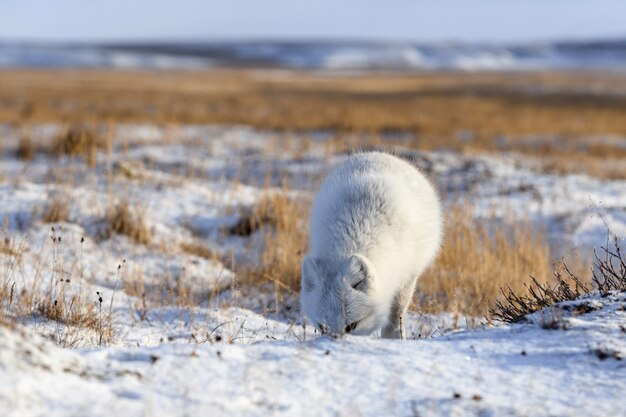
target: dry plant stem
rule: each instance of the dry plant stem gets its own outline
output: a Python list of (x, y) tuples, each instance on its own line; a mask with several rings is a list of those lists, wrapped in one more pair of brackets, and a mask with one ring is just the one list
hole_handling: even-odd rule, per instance
[(609, 240), (607, 237), (607, 245), (600, 249), (605, 253), (603, 258), (596, 253), (595, 258), (596, 258), (595, 267), (593, 271), (593, 282), (603, 295), (611, 291), (626, 291), (626, 256), (622, 251), (620, 242), (616, 235), (613, 235), (613, 239), (614, 249), (612, 250), (609, 245)]
[(497, 300), (491, 311), (493, 318), (505, 322), (512, 323), (525, 320), (526, 316), (542, 309), (560, 302), (574, 300), (594, 290), (598, 290), (603, 296), (612, 291), (626, 291), (626, 258), (622, 252), (618, 238), (614, 235), (614, 251), (608, 246), (600, 248), (604, 254), (603, 258), (596, 253), (591, 283), (586, 283), (569, 269), (565, 261), (555, 273), (556, 284), (540, 283), (533, 277), (532, 282), (526, 286), (526, 291), (521, 293), (510, 288), (503, 290), (503, 301)]
[(29, 250), (25, 240), (7, 239), (12, 253), (2, 255), (5, 266), (2, 271), (0, 286), (0, 303), (2, 315), (15, 319), (37, 316), (47, 319), (50, 326), (44, 327), (53, 330), (52, 336), (62, 346), (71, 347), (90, 343), (87, 339), (91, 331), (95, 331), (101, 341), (110, 339), (109, 327), (98, 314), (94, 304), (86, 299), (80, 283), (78, 293), (69, 291), (69, 285), (75, 278), (82, 275), (82, 267), (79, 262), (71, 262), (63, 256), (64, 251), (62, 246), (67, 244), (62, 230), (51, 228), (50, 240), (47, 240), (40, 250), (30, 253), (29, 262), (33, 262), (33, 275), (29, 281), (16, 279), (15, 272), (21, 260)]

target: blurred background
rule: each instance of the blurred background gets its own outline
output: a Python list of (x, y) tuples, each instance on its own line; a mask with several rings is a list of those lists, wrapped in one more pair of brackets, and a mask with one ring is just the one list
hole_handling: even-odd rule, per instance
[(389, 3), (350, 0), (339, 3), (328, 1), (294, 3), (284, 0), (263, 4), (244, 1), (187, 1), (182, 4), (171, 1), (94, 1), (87, 3), (76, 0), (51, 3), (42, 0), (8, 1), (0, 4), (1, 67), (47, 68), (194, 69), (228, 67), (251, 67), (326, 70), (357, 70), (380, 69), (412, 71), (459, 70), (624, 69), (626, 57), (624, 17), (626, 5), (618, 0), (602, 0), (594, 2), (556, 0), (548, 3), (535, 0), (520, 2), (485, 0), (470, 3), (449, 1), (433, 2), (394, 1)]
[(183, 4), (167, 1), (66, 1), (59, 3), (29, 0), (1, 2), (0, 13), (0, 122), (23, 124), (46, 122), (83, 123), (156, 122), (160, 123), (243, 124), (262, 129), (289, 131), (324, 131), (333, 135), (358, 132), (404, 139), (403, 144), (414, 148), (519, 152), (539, 157), (548, 168), (567, 172), (581, 170), (608, 177), (622, 177), (625, 172), (617, 159), (626, 152), (614, 136), (626, 134), (624, 118), (626, 58), (625, 4), (619, 1), (549, 1), (506, 2), (487, 0), (470, 3), (453, 2), (363, 1), (293, 3), (285, 0), (262, 4), (243, 1), (221, 2), (188, 1)]

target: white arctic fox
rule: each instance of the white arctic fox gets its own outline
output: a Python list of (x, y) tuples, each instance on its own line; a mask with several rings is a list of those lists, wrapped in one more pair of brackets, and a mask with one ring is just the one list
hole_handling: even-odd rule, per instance
[(301, 306), (304, 313), (322, 333), (341, 334), (368, 334), (382, 328), (382, 336), (388, 338), (404, 338), (402, 318), (412, 297), (417, 279), (433, 260), (439, 249), (442, 230), (441, 210), (437, 193), (427, 179), (412, 165), (394, 156), (384, 153), (357, 153), (335, 168), (325, 180), (313, 204), (310, 225), (310, 249), (302, 264)]

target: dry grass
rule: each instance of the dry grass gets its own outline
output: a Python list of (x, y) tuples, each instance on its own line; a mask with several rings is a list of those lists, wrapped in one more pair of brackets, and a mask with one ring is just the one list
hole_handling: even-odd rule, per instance
[(133, 297), (142, 298), (146, 297), (146, 287), (142, 270), (139, 268), (132, 268), (131, 271), (123, 276), (124, 292), (128, 295)]
[[(304, 72), (281, 72), (281, 77), (255, 71), (230, 71), (193, 72), (55, 71), (0, 71), (0, 122), (11, 122), (23, 125), (42, 122), (66, 123), (72, 127), (125, 122), (146, 122), (164, 124), (194, 123), (245, 124), (258, 128), (288, 131), (330, 131), (345, 139), (345, 134), (358, 133), (357, 146), (366, 145), (361, 140), (400, 141), (406, 146), (422, 149), (446, 148), (466, 152), (494, 152), (513, 151), (535, 156), (550, 170), (585, 172), (600, 176), (626, 178), (626, 169), (621, 162), (626, 156), (624, 147), (597, 141), (600, 136), (626, 137), (626, 121), (623, 110), (626, 104), (626, 79), (623, 75), (595, 73), (506, 73), (376, 74), (328, 77)], [(100, 146), (96, 135), (72, 128), (62, 136), (59, 152), (85, 155), (93, 163), (93, 148)], [(528, 145), (531, 138), (546, 139)]]
[[(45, 335), (53, 336), (58, 345), (66, 347), (97, 344), (101, 345), (110, 341), (113, 335), (112, 318), (110, 314), (103, 314), (101, 295), (91, 290), (91, 285), (84, 284), (83, 270), (79, 263), (65, 259), (61, 254), (60, 246), (66, 244), (52, 227), (51, 239), (45, 245), (52, 243), (52, 247), (43, 247), (35, 258), (29, 258), (29, 262), (34, 262), (33, 274), (26, 285), (23, 277), (19, 278), (18, 271), (23, 270), (23, 262), (29, 249), (24, 241), (6, 238), (2, 246), (9, 249), (0, 253), (2, 264), (0, 279), (0, 320), (43, 318), (56, 323), (56, 330)], [(79, 281), (78, 290), (69, 291), (69, 284), (74, 281)], [(48, 266), (45, 260), (50, 252), (52, 259), (52, 265)]]
[(196, 241), (189, 242), (184, 242), (180, 244), (181, 251), (187, 254), (210, 260), (218, 260), (219, 256), (216, 252), (210, 249), (206, 244)]
[(62, 132), (55, 136), (50, 147), (50, 151), (53, 155), (58, 156), (66, 155), (76, 157), (82, 157), (88, 164), (91, 168), (95, 167), (97, 160), (97, 153), (99, 149), (106, 149), (107, 143), (105, 139), (99, 136), (95, 129), (91, 129), (81, 125), (72, 125), (64, 128)]
[(0, 241), (0, 254), (9, 255), (14, 255), (18, 253), (19, 251), (18, 245), (16, 244), (15, 240), (8, 238), (10, 237), (6, 237)]
[(274, 284), (277, 290), (285, 290), (289, 292), (298, 292), (300, 288), (300, 272), (301, 260), (306, 250), (308, 242), (307, 226), (306, 222), (308, 218), (308, 205), (301, 201), (290, 198), (283, 193), (268, 193), (263, 197), (252, 211), (243, 216), (237, 227), (230, 231), (239, 233), (243, 230), (253, 232), (259, 230), (263, 235), (264, 246), (259, 256), (258, 264), (253, 268), (245, 268), (243, 282), (258, 284), (265, 282), (270, 282)]
[(37, 148), (30, 136), (22, 136), (19, 140), (16, 154), (19, 159), (26, 161), (31, 161), (34, 157), (37, 151)]
[(549, 248), (544, 234), (534, 229), (526, 222), (518, 222), (512, 219), (502, 224), (492, 231), (488, 230), (486, 223), (475, 221), (467, 205), (457, 204), (447, 211), (445, 235), (441, 252), (436, 262), (419, 280), (419, 295), (418, 308), (427, 312), (436, 312), (447, 311), (476, 317), (488, 315), (489, 307), (500, 298), (502, 288), (511, 288), (522, 293), (525, 289), (524, 284), (530, 280), (530, 275), (548, 278), (553, 268), (550, 261)]
[[(4, 312), (5, 314), (13, 305), (16, 294), (15, 282), (10, 279), (20, 264), (24, 250), (25, 250), (23, 242), (19, 242), (6, 236), (0, 241), (0, 260), (5, 261), (0, 270), (2, 280), (0, 283), (0, 308), (4, 307)], [(0, 310), (0, 317), (4, 313)]]
[(154, 293), (154, 291), (147, 291), (142, 270), (134, 268), (128, 274), (124, 274), (123, 278), (124, 292), (131, 297), (135, 297), (135, 301), (131, 301), (132, 305), (129, 307), (137, 313), (138, 318), (142, 321), (146, 319), (149, 311), (147, 300), (148, 296)]
[(128, 236), (132, 240), (137, 243), (146, 245), (151, 243), (151, 233), (146, 219), (145, 210), (132, 207), (130, 203), (126, 200), (122, 200), (112, 205), (107, 209), (103, 223), (103, 227), (100, 228), (98, 237), (102, 239), (107, 239), (116, 234)]
[(64, 193), (54, 193), (48, 196), (47, 203), (43, 210), (42, 217), (42, 221), (46, 223), (53, 223), (68, 222), (70, 215), (70, 203), (69, 205), (70, 197)]
[[(40, 316), (63, 324), (69, 327), (76, 327), (84, 329), (100, 330), (100, 320), (96, 311), (96, 303), (91, 302), (86, 302), (76, 295), (71, 297), (67, 297), (61, 292), (58, 297), (52, 297), (48, 295), (35, 296), (35, 308), (34, 313)], [(110, 339), (110, 329), (107, 329), (106, 334), (101, 337)]]
[[(479, 137), (510, 133), (514, 135), (545, 133), (604, 133), (608, 130), (625, 133), (626, 125), (621, 116), (624, 99), (612, 93), (626, 90), (626, 79), (616, 74), (554, 73), (510, 74), (479, 73), (411, 74), (376, 74), (328, 77), (302, 72), (282, 72), (282, 77), (266, 77), (252, 71), (158, 72), (56, 71), (2, 71), (0, 75), (1, 97), (14, 99), (1, 101), (0, 120), (20, 121), (24, 101), (33, 108), (27, 120), (81, 123), (99, 121), (134, 121), (168, 123), (244, 123), (261, 128), (291, 130), (331, 129), (347, 132), (360, 131), (379, 132), (412, 131), (428, 136), (436, 134), (443, 139), (465, 129)], [(584, 88), (593, 84), (593, 91)]]
[(194, 291), (183, 272), (180, 276), (172, 276), (171, 274), (165, 273), (157, 279), (153, 279), (150, 283), (146, 283), (143, 271), (141, 267), (135, 267), (121, 277), (124, 287), (124, 291), (127, 295), (137, 298), (132, 301), (131, 307), (137, 314), (142, 321), (146, 318), (150, 308), (166, 306), (189, 307), (197, 307), (201, 302), (206, 300), (211, 294), (202, 293), (201, 291)]

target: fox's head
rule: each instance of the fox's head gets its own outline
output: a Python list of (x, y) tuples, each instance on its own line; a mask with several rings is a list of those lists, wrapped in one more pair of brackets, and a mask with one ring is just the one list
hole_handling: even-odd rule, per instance
[(373, 294), (376, 283), (376, 273), (370, 262), (363, 256), (356, 254), (342, 261), (305, 257), (302, 263), (301, 307), (310, 323), (317, 327), (324, 334), (341, 335), (345, 333), (361, 335), (368, 334), (380, 328), (381, 318)]

